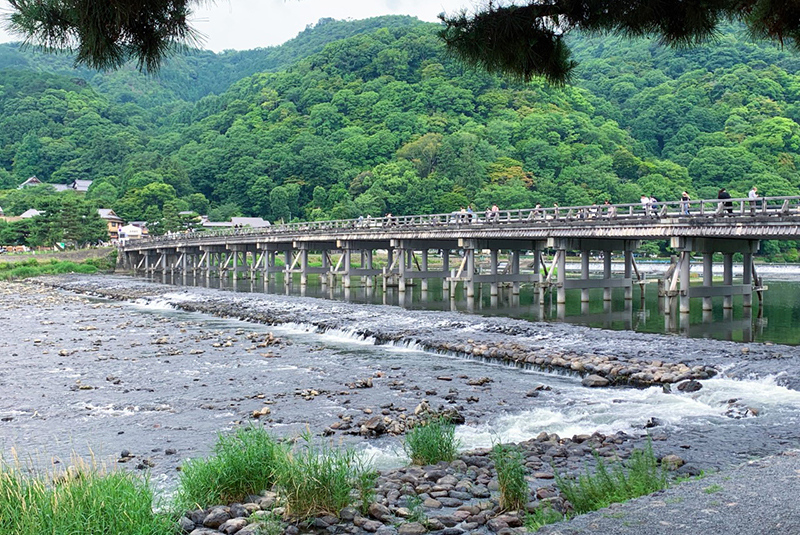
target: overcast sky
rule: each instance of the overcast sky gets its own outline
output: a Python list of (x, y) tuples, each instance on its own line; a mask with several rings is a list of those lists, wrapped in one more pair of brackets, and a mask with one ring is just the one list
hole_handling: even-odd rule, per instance
[[(204, 48), (217, 52), (228, 49), (243, 50), (278, 45), (294, 37), (308, 25), (315, 23), (321, 18), (350, 19), (360, 19), (389, 14), (400, 14), (411, 15), (426, 21), (437, 21), (437, 15), (443, 11), (452, 13), (462, 8), (472, 8), (476, 0), (215, 0), (215, 5), (197, 8), (191, 25), (205, 36)], [(21, 39), (0, 31), (0, 42), (16, 41)], [(4, 11), (11, 9), (6, 3)]]

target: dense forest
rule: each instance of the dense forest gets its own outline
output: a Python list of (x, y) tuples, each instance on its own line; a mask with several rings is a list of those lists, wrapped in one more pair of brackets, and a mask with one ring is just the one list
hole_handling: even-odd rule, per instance
[[(272, 220), (343, 218), (391, 213), (449, 212), (471, 203), (478, 211), (496, 202), (501, 208), (636, 201), (642, 193), (673, 201), (686, 189), (694, 198), (715, 197), (720, 186), (741, 197), (755, 184), (764, 195), (800, 195), (800, 54), (748, 40), (737, 27), (728, 27), (715, 43), (688, 50), (671, 50), (649, 40), (578, 36), (571, 43), (579, 65), (573, 84), (557, 88), (541, 82), (521, 84), (467, 68), (448, 56), (436, 33), (438, 26), (407, 17), (382, 17), (360, 21), (322, 20), (280, 47), (217, 54), (198, 50), (172, 57), (157, 77), (141, 75), (132, 67), (104, 73), (71, 68), (71, 57), (40, 54), (11, 45), (0, 45), (0, 189), (0, 204), (9, 216), (40, 205), (49, 195), (14, 188), (33, 174), (45, 182), (68, 183), (77, 178), (94, 180), (85, 200), (113, 210), (126, 220), (148, 220), (163, 232), (179, 225), (178, 211), (192, 210), (222, 221), (233, 215), (250, 215)], [(783, 256), (797, 258), (796, 244), (785, 242)], [(771, 243), (766, 252), (779, 253)]]

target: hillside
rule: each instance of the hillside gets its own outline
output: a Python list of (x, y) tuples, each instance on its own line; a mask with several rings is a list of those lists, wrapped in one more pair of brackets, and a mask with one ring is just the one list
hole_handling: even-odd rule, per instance
[[(694, 198), (715, 196), (719, 186), (743, 196), (754, 184), (766, 195), (800, 194), (800, 157), (799, 56), (773, 46), (749, 42), (730, 26), (715, 44), (677, 52), (645, 40), (629, 41), (613, 37), (573, 37), (573, 47), (580, 65), (573, 85), (558, 89), (539, 82), (523, 85), (467, 69), (450, 58), (436, 35), (438, 26), (399, 16), (354, 22), (322, 21), (279, 48), (240, 52), (192, 52), (174, 58), (156, 81), (129, 70), (102, 74), (68, 71), (63, 57), (25, 55), (24, 62), (0, 46), (0, 66), (18, 65), (1, 73), (0, 118), (2, 141), (0, 181), (8, 187), (34, 174), (47, 181), (64, 182), (76, 177), (96, 180), (88, 196), (128, 219), (173, 220), (179, 210), (192, 209), (222, 220), (236, 213), (273, 219), (353, 217), (386, 213), (447, 212), (471, 203), (478, 211), (493, 203), (509, 208), (555, 203), (635, 202), (643, 192), (664, 199), (676, 199), (684, 189)], [(0, 195), (0, 206), (23, 206), (19, 191)], [(48, 65), (62, 75), (45, 73)]]

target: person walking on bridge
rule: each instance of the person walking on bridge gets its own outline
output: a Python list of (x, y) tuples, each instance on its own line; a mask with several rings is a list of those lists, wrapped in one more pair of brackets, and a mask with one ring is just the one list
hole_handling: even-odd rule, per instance
[(754, 216), (756, 211), (758, 194), (757, 193), (757, 187), (753, 186), (751, 190), (749, 191), (748, 195), (750, 207), (750, 212), (751, 216)]
[[(733, 206), (732, 202), (725, 202), (720, 204), (719, 208), (718, 213), (721, 213), (723, 206), (730, 216), (733, 214)], [(730, 193), (726, 191), (725, 187), (719, 189), (718, 194), (718, 199), (731, 199)]]
[(690, 215), (689, 204), (690, 198), (689, 194), (684, 190), (681, 195), (681, 203), (680, 203), (682, 215)]

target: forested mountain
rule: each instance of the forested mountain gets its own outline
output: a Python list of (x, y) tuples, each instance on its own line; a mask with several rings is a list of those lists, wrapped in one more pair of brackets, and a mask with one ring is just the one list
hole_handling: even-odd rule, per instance
[[(68, 70), (68, 58), (21, 53), (9, 45), (0, 48), (0, 161), (0, 186), (11, 187), (33, 174), (46, 181), (63, 183), (79, 177), (95, 180), (88, 196), (126, 218), (161, 222), (161, 230), (175, 225), (177, 211), (191, 209), (223, 219), (238, 213), (271, 219), (352, 217), (391, 213), (448, 212), (471, 203), (478, 211), (493, 203), (502, 207), (603, 202), (635, 202), (643, 192), (664, 199), (677, 199), (684, 188), (695, 198), (714, 196), (721, 185), (743, 197), (753, 184), (766, 195), (800, 194), (800, 106), (800, 55), (748, 41), (730, 26), (715, 44), (684, 51), (669, 50), (647, 40), (577, 37), (572, 44), (580, 64), (574, 84), (560, 89), (537, 82), (523, 85), (465, 68), (447, 55), (433, 25), (402, 16), (351, 22), (322, 21), (279, 48), (218, 54), (196, 51), (173, 58), (158, 78), (148, 78), (129, 69), (101, 74)], [(0, 203), (7, 211), (36, 201), (13, 190), (0, 195)]]

